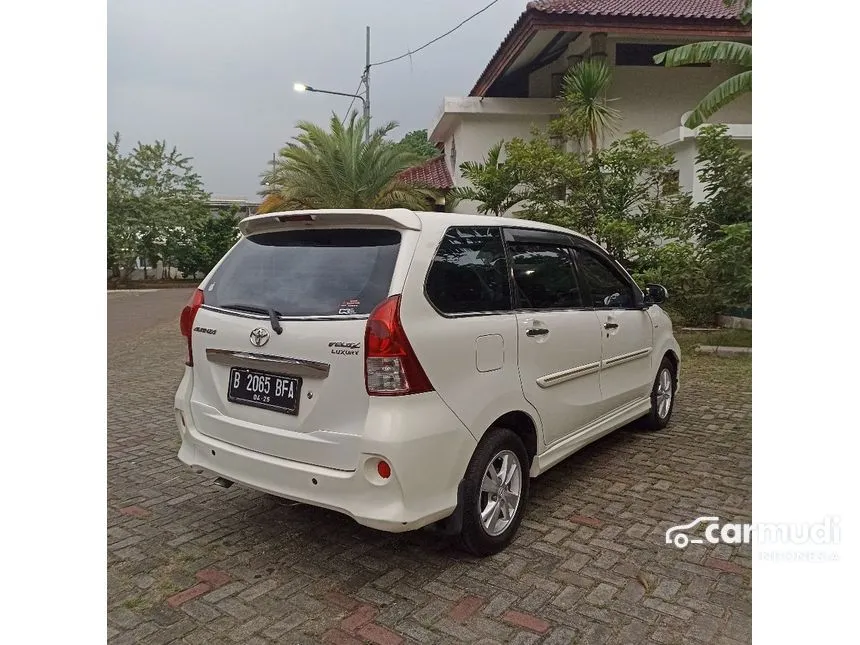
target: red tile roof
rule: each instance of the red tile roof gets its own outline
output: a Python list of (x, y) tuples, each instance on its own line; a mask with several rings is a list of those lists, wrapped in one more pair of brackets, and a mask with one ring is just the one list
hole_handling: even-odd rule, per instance
[(697, 31), (698, 35), (720, 39), (737, 31), (739, 36), (749, 37), (751, 27), (742, 25), (738, 18), (742, 9), (740, 1), (731, 7), (725, 7), (722, 0), (533, 0), (527, 4), (526, 8), (509, 31), (470, 92), (470, 96), (482, 96), (503, 71), (503, 67), (507, 64), (504, 59), (511, 51), (515, 54), (530, 37), (529, 33), (537, 30), (554, 28), (554, 23), (581, 25), (587, 31), (597, 30), (605, 23), (623, 22), (629, 25), (641, 25), (658, 30), (663, 26), (676, 27), (680, 23)]
[(453, 187), (453, 181), (447, 167), (447, 164), (444, 155), (439, 155), (418, 166), (403, 171), (399, 176), (402, 180), (413, 183), (418, 183), (442, 190), (447, 190)]
[(527, 4), (527, 9), (532, 9), (543, 13), (591, 16), (619, 16), (642, 17), (727, 19), (739, 17), (741, 2), (727, 8), (722, 0), (535, 0)]

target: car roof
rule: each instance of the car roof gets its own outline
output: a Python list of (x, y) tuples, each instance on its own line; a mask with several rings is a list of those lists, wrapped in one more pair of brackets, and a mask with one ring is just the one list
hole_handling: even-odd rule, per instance
[(266, 222), (275, 223), (291, 216), (325, 214), (327, 220), (345, 223), (367, 218), (377, 222), (386, 221), (403, 228), (421, 228), (423, 223), (438, 225), (441, 219), (449, 226), (506, 226), (560, 233), (574, 236), (590, 241), (588, 237), (575, 231), (554, 225), (526, 219), (450, 212), (417, 211), (398, 208), (396, 209), (326, 209), (283, 211), (249, 216), (240, 221), (240, 229), (243, 234), (252, 234), (267, 229)]

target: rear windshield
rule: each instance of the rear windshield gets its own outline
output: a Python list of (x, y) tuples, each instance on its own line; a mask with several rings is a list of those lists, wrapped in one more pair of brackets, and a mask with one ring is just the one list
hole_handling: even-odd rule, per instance
[(205, 303), (212, 306), (238, 309), (269, 308), (284, 316), (329, 316), (367, 314), (387, 297), (400, 244), (400, 233), (392, 230), (378, 229), (320, 229), (314, 230), (293, 230), (258, 234), (242, 239), (219, 267), (206, 287)]

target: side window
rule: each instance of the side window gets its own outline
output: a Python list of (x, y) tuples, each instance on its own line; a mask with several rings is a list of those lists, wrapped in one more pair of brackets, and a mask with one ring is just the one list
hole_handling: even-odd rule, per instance
[(574, 273), (573, 264), (569, 250), (565, 247), (525, 242), (510, 242), (509, 247), (511, 252), (517, 293), (521, 307), (531, 309), (548, 309), (582, 307), (582, 299)]
[(495, 227), (457, 227), (448, 229), (428, 273), (426, 284), (426, 293), (429, 301), (440, 311), (447, 314), (464, 313), (480, 313), (511, 310), (510, 288), (504, 249), (500, 229)]
[(629, 284), (605, 258), (587, 249), (577, 248), (576, 253), (580, 274), (589, 287), (592, 301), (590, 305), (597, 308), (621, 308), (633, 306), (635, 302), (632, 289)]

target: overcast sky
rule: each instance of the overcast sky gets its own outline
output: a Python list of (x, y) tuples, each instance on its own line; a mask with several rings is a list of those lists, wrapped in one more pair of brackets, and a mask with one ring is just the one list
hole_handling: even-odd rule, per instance
[[(293, 124), (302, 119), (325, 123), (333, 110), (343, 117), (350, 99), (319, 94), (293, 92), (293, 82), (300, 81), (324, 89), (354, 93), (365, 62), (365, 25), (371, 25), (371, 62), (383, 60), (416, 48), (450, 28), (490, 2), (487, 0), (110, 0), (108, 4), (108, 136), (119, 130), (126, 151), (136, 143), (164, 139), (192, 158), (208, 189), (214, 196), (253, 198), (259, 189), (259, 177), (277, 150), (296, 133)], [(394, 119), (401, 125), (391, 136), (431, 127), (445, 96), (465, 96), (526, 4), (526, 0), (502, 0), (443, 40), (409, 58), (371, 69), (371, 97), (374, 125)]]

